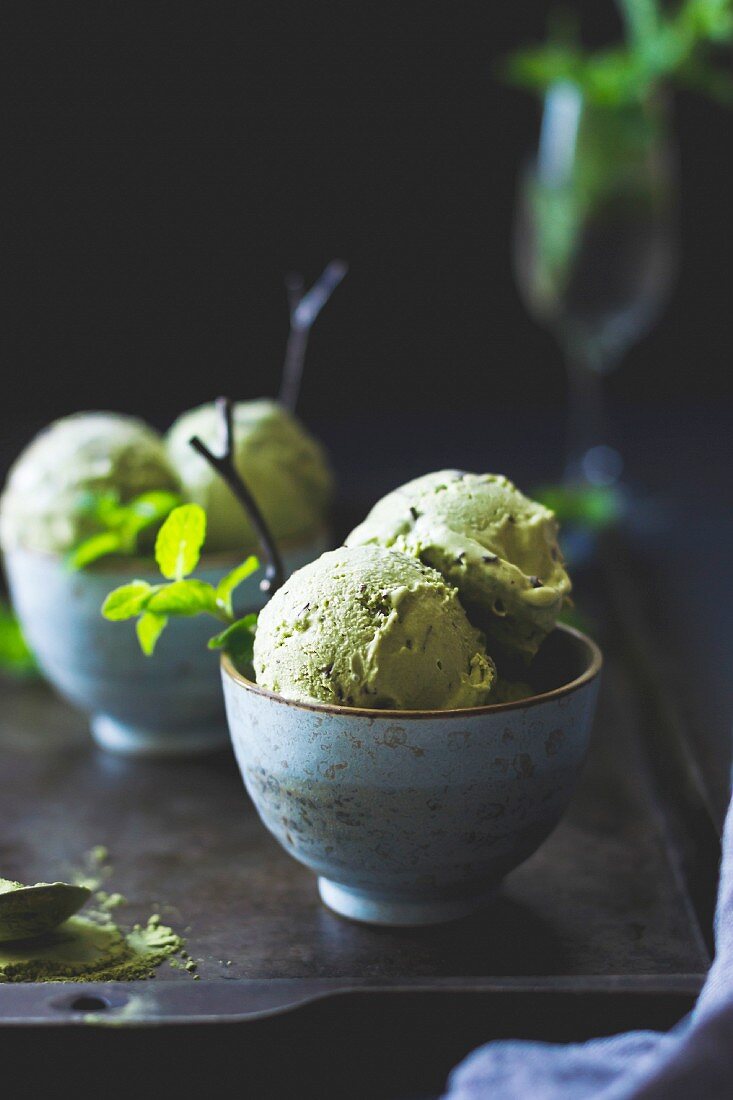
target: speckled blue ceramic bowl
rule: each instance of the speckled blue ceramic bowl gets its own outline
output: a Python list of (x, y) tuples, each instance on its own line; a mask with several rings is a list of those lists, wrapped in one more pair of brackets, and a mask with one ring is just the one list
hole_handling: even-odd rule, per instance
[(261, 689), (239, 674), (226, 657), (221, 664), (230, 733), (245, 785), (265, 825), (291, 855), (317, 873), (322, 900), (339, 914), (368, 923), (392, 925), (431, 924), (468, 914), (489, 899), (504, 876), (532, 853), (554, 828), (569, 802), (585, 754), (595, 707), (602, 657), (592, 640), (568, 627), (559, 627), (545, 642), (532, 670), (540, 693), (520, 702), (450, 711), (384, 711), (301, 704)]
[[(5, 565), (13, 604), (24, 632), (47, 678), (61, 694), (90, 715), (91, 730), (97, 742), (107, 749), (131, 755), (188, 755), (218, 749), (228, 742), (218, 669), (218, 655), (207, 649), (207, 641), (217, 630), (216, 621), (203, 617), (171, 620), (159, 641), (153, 658), (145, 657), (139, 648), (133, 622), (109, 622), (102, 617), (100, 608), (108, 591), (137, 577), (158, 584), (161, 578), (150, 559), (101, 562), (85, 571), (71, 571), (61, 557), (17, 548), (5, 553)], [(319, 556), (328, 544), (326, 532), (302, 544), (283, 544), (282, 551), (287, 574)], [(195, 575), (214, 584), (243, 557), (213, 556), (204, 557)], [(264, 604), (257, 573), (236, 590), (239, 610), (256, 610)]]

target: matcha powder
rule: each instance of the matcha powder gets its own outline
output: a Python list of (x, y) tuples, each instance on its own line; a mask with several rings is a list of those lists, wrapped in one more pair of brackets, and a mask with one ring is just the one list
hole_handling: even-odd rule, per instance
[(130, 981), (150, 978), (163, 960), (183, 950), (183, 940), (171, 929), (161, 924), (158, 915), (151, 917), (146, 926), (136, 925), (127, 936), (110, 920), (102, 922), (82, 916), (72, 917), (54, 931), (32, 941), (0, 944), (0, 982), (93, 981)]

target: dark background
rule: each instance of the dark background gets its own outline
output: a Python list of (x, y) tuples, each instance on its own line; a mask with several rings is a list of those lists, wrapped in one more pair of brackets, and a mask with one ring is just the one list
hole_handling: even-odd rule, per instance
[[(314, 330), (301, 409), (308, 421), (339, 451), (339, 432), (355, 418), (371, 426), (381, 452), (405, 430), (439, 441), (435, 462), (461, 459), (467, 420), (486, 442), (486, 466), (502, 461), (489, 444), (510, 426), (515, 437), (551, 420), (554, 428), (527, 474), (544, 478), (559, 471), (565, 372), (554, 340), (526, 317), (510, 272), (513, 195), (518, 168), (536, 136), (538, 105), (530, 95), (501, 86), (495, 64), (507, 51), (545, 34), (547, 2), (483, 3), (152, 5), (97, 3), (33, 7), (6, 3), (3, 10), (5, 108), (2, 317), (4, 396), (0, 413), (5, 459), (43, 422), (80, 408), (100, 407), (142, 414), (164, 428), (179, 411), (223, 391), (241, 398), (276, 392), (287, 327), (283, 274), (295, 267), (312, 279), (334, 255), (348, 259), (352, 270)], [(661, 407), (682, 418), (730, 398), (731, 319), (730, 116), (725, 110), (691, 95), (675, 102), (682, 170), (682, 273), (673, 299), (657, 329), (630, 352), (608, 388), (635, 439)], [(613, 0), (578, 3), (587, 41), (601, 43), (619, 35)]]

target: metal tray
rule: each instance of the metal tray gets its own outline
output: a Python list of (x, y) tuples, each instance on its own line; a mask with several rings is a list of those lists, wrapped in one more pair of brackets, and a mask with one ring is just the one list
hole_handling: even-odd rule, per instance
[(593, 616), (607, 658), (592, 748), (576, 797), (564, 820), (540, 851), (508, 877), (496, 903), (477, 917), (423, 931), (372, 929), (343, 921), (318, 903), (313, 876), (285, 855), (260, 825), (230, 755), (184, 762), (130, 761), (93, 748), (81, 717), (42, 685), (4, 684), (0, 728), (1, 873), (31, 881), (62, 875), (95, 845), (106, 845), (111, 857), (110, 886), (131, 900), (118, 914), (120, 923), (142, 920), (155, 911), (185, 935), (201, 980), (163, 966), (154, 981), (130, 984), (0, 985), (0, 1026), (15, 1028), (17, 1035), (73, 1025), (72, 1031), (109, 1035), (115, 1022), (136, 1028), (212, 1024), (238, 1027), (238, 1049), (255, 1054), (267, 1033), (290, 1045), (369, 1027), (387, 1049), (388, 1022), (401, 1029), (403, 1052), (413, 1032), (425, 1066), (446, 1058), (445, 1067), (478, 1042), (502, 1033), (578, 1038), (592, 1016), (592, 1033), (630, 1026), (669, 1026), (690, 1007), (709, 964), (719, 841), (694, 758), (667, 685), (660, 677), (652, 625), (639, 609), (641, 570), (619, 546), (606, 547), (603, 568), (581, 580), (579, 604)]

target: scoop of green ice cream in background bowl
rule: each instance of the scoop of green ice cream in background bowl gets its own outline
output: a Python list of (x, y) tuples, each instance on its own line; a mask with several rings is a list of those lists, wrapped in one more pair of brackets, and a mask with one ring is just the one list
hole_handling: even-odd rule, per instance
[[(206, 649), (212, 628), (198, 617), (173, 620), (160, 641), (154, 663), (142, 653), (134, 631), (105, 620), (99, 611), (109, 591), (138, 579), (152, 585), (161, 581), (153, 556), (154, 528), (147, 530), (133, 553), (109, 555), (79, 569), (70, 568), (69, 557), (74, 548), (109, 532), (101, 531), (89, 503), (109, 495), (122, 504), (162, 490), (186, 501), (203, 493), (199, 470), (187, 482), (189, 467), (183, 459), (177, 469), (178, 450), (138, 419), (94, 411), (61, 419), (39, 434), (20, 455), (11, 470), (0, 503), (0, 537), (12, 601), (24, 633), (45, 676), (66, 698), (89, 714), (93, 736), (104, 748), (132, 755), (188, 755), (224, 747), (228, 740), (215, 654)], [(262, 478), (262, 502), (277, 523), (286, 573), (305, 564), (325, 549), (331, 476), (321, 450), (292, 417), (270, 402), (251, 402), (237, 407), (259, 411), (242, 417), (248, 427), (238, 434), (245, 461), (253, 463), (252, 484)], [(255, 546), (252, 531), (241, 521), (241, 507), (213, 491), (214, 526), (195, 576), (214, 585)], [(257, 610), (265, 600), (256, 574), (242, 585), (236, 595), (241, 612)], [(207, 431), (208, 406), (194, 412), (187, 428), (184, 414), (170, 438)], [(319, 484), (306, 501), (303, 477)], [(290, 461), (301, 466), (287, 481)], [(310, 468), (302, 457), (305, 451), (313, 456)], [(226, 517), (230, 507), (237, 520)]]
[[(293, 415), (275, 401), (263, 399), (233, 405), (234, 463), (248, 484), (274, 539), (280, 544), (325, 546), (325, 530), (333, 489), (333, 478), (323, 448)], [(225, 482), (189, 444), (194, 435), (216, 451), (219, 441), (219, 421), (214, 404), (207, 404), (185, 413), (175, 421), (165, 438), (169, 460), (182, 479), (188, 499), (201, 505), (207, 513), (207, 545), (211, 550), (240, 552), (256, 545), (255, 535), (249, 518)]]
[(85, 539), (99, 533), (99, 527), (90, 505), (91, 499), (113, 493), (124, 503), (149, 491), (181, 492), (181, 481), (169, 461), (161, 436), (139, 419), (108, 412), (83, 412), (59, 419), (40, 432), (20, 454), (10, 469), (0, 503), (0, 540), (5, 553), (17, 548), (53, 555), (64, 555)]

